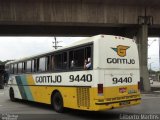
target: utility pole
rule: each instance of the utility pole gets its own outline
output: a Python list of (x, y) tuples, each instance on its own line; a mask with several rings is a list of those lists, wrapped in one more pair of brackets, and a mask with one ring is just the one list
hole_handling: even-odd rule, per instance
[(53, 46), (56, 50), (58, 47), (63, 47), (61, 46), (56, 45), (61, 42), (63, 41), (57, 41), (56, 37), (54, 37), (54, 42), (51, 42), (55, 45)]
[(152, 63), (153, 63), (155, 62), (151, 62), (150, 65), (149, 76), (151, 76), (152, 72), (152, 65), (151, 67)]

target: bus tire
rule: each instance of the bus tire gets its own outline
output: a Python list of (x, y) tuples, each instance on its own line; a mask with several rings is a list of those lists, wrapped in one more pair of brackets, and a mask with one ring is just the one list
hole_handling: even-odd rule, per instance
[(13, 88), (10, 88), (9, 92), (10, 100), (14, 102), (15, 100), (14, 92)]
[(64, 111), (63, 100), (62, 96), (61, 96), (60, 92), (55, 92), (53, 96), (52, 97), (52, 105), (55, 111), (61, 113)]

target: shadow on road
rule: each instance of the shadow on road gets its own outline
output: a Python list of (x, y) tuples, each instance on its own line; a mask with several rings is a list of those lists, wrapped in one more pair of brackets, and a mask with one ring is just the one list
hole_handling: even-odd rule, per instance
[(43, 114), (43, 113), (35, 115), (23, 115), (22, 117), (32, 118), (36, 119), (34, 118), (42, 119), (46, 118), (50, 119), (51, 118), (56, 119), (54, 118), (60, 119), (64, 119), (64, 118), (68, 120), (68, 119), (72, 120), (73, 119), (79, 120), (80, 119), (92, 119), (97, 120), (102, 119), (100, 120), (106, 119), (104, 120), (108, 119), (112, 120), (119, 119), (121, 113), (110, 110), (108, 111), (85, 111), (72, 109), (68, 109), (68, 108), (62, 113), (55, 113), (55, 112), (51, 105), (44, 104), (40, 103), (27, 101), (23, 100), (18, 100), (17, 98), (16, 103), (17, 103), (40, 109), (46, 110), (53, 111), (53, 114)]
[(19, 104), (26, 105), (32, 107), (34, 107), (38, 109), (43, 109), (46, 110), (44, 109), (49, 110), (53, 110), (52, 106), (47, 104), (40, 103), (31, 101), (23, 100), (17, 99), (13, 102), (15, 102)]
[(66, 109), (66, 112), (64, 114), (70, 115), (76, 117), (83, 119), (92, 119), (97, 120), (102, 119), (100, 120), (106, 119), (104, 120), (109, 119), (110, 120), (115, 119), (119, 119), (120, 113), (115, 112), (111, 111), (86, 111), (76, 110), (70, 109)]

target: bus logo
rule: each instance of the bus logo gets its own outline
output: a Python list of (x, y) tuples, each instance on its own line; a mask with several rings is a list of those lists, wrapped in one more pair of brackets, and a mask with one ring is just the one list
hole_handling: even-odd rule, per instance
[(127, 56), (126, 55), (126, 50), (131, 47), (128, 46), (118, 45), (117, 48), (111, 48), (121, 57)]

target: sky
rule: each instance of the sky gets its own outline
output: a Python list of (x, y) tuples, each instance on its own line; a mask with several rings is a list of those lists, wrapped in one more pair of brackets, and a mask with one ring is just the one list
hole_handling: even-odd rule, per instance
[[(0, 59), (1, 61), (10, 60), (20, 59), (21, 58), (30, 56), (43, 53), (46, 52), (54, 50), (53, 45), (55, 45), (51, 42), (54, 42), (54, 37), (0, 37)], [(61, 46), (65, 46), (82, 39), (85, 39), (82, 37), (57, 37), (57, 41), (60, 41), (58, 45)]]
[(159, 59), (159, 38), (149, 38), (148, 41), (148, 68), (156, 71), (160, 70)]
[[(54, 50), (53, 45), (54, 37), (0, 37), (0, 59), (1, 61), (18, 59), (29, 56), (38, 54), (49, 51)], [(159, 62), (159, 38), (148, 38), (148, 68), (156, 71), (160, 69)], [(65, 46), (77, 41), (86, 38), (84, 37), (57, 37), (57, 41), (62, 41), (57, 45), (64, 46)]]

